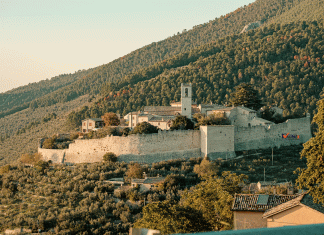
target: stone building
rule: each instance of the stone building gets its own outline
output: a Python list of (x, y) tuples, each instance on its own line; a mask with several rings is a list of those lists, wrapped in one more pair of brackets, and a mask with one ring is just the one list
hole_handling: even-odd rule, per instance
[(83, 133), (87, 133), (91, 131), (99, 129), (103, 127), (104, 127), (104, 123), (102, 119), (100, 118), (92, 118), (88, 119), (82, 120), (81, 132)]
[(181, 115), (185, 116), (192, 119), (192, 114), (199, 111), (196, 104), (193, 104), (192, 99), (192, 84), (185, 84), (181, 83), (181, 102), (177, 102), (171, 103), (171, 106), (145, 106), (143, 112), (131, 112), (125, 115), (124, 119), (128, 120), (128, 127), (133, 128), (139, 123), (147, 122), (163, 130), (169, 130), (171, 126), (172, 120), (176, 118), (176, 116)]
[(159, 185), (165, 181), (165, 177), (161, 177), (157, 176), (159, 177), (146, 177), (143, 179), (132, 179), (131, 182), (132, 187), (136, 187), (139, 186), (140, 190), (140, 192), (145, 192), (153, 189), (158, 187)]

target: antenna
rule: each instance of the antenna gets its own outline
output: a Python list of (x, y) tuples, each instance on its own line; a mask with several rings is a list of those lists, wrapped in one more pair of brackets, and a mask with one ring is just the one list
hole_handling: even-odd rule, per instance
[(273, 165), (273, 147), (272, 149), (272, 167)]

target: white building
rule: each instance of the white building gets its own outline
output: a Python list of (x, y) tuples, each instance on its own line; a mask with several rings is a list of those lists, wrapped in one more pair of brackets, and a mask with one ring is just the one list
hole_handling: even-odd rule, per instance
[(132, 112), (125, 115), (124, 119), (128, 120), (128, 127), (133, 128), (139, 123), (147, 122), (163, 130), (169, 130), (171, 126), (172, 120), (176, 118), (176, 116), (181, 115), (189, 117), (187, 118), (192, 118), (192, 114), (199, 111), (197, 105), (192, 103), (192, 83), (188, 84), (181, 84), (181, 102), (177, 102), (171, 103), (171, 106), (145, 106), (143, 112)]

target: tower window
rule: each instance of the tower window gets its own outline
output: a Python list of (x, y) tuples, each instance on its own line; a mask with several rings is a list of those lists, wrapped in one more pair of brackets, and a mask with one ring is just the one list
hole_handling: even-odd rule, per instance
[(186, 108), (183, 109), (186, 111)]
[(185, 88), (185, 97), (188, 97), (188, 88)]

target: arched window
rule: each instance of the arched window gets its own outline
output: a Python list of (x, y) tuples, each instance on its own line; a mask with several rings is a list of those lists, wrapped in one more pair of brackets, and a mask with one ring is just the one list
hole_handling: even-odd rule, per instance
[(188, 97), (188, 88), (185, 88), (185, 97)]

